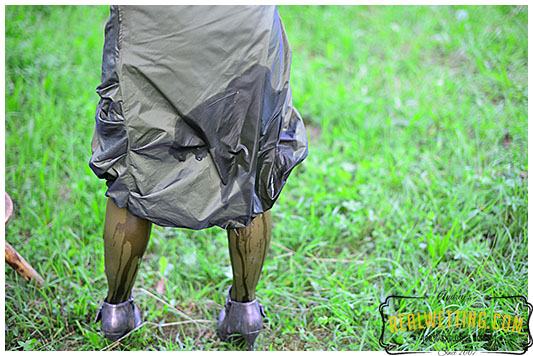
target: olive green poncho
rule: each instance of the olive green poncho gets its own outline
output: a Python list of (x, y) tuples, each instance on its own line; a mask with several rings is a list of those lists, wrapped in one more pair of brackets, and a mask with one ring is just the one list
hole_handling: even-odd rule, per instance
[(101, 84), (97, 89), (100, 99), (96, 113), (96, 129), (93, 139), (90, 166), (97, 176), (107, 180), (108, 188), (106, 195), (114, 200), (117, 206), (127, 208), (131, 213), (160, 225), (200, 229), (216, 225), (225, 228), (247, 227), (253, 217), (271, 208), (278, 197), (292, 169), (307, 157), (307, 140), (302, 118), (293, 106), (289, 79), (291, 51), (276, 7), (257, 6), (112, 6), (110, 17), (106, 25)]

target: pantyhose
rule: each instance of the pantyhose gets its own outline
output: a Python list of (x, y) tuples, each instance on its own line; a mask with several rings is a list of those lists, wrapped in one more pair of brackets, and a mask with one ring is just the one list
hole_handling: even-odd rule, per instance
[(151, 229), (151, 222), (137, 217), (129, 213), (127, 209), (117, 207), (112, 199), (108, 199), (104, 229), (104, 243), (105, 271), (108, 283), (108, 293), (106, 302), (113, 304), (121, 303), (129, 299), (136, 276), (138, 268), (141, 262), (149, 240)]
[(247, 302), (255, 299), (255, 292), (268, 248), (270, 241), (272, 228), (271, 215), (270, 210), (257, 216), (248, 227), (239, 229), (228, 229), (228, 236), (230, 256), (233, 272), (233, 284), (230, 293), (231, 299), (240, 302)]
[[(147, 220), (136, 217), (128, 212), (126, 208), (118, 208), (112, 200), (108, 198), (104, 231), (104, 243), (105, 271), (108, 283), (108, 294), (105, 302), (116, 304), (126, 301), (130, 296), (138, 269), (149, 240), (151, 229), (151, 223)], [(272, 226), (270, 210), (257, 216), (248, 227), (239, 229), (228, 229), (228, 236), (230, 256), (233, 270), (233, 284), (230, 293), (233, 300), (240, 302), (252, 301), (255, 297), (255, 291), (265, 259), (270, 242)]]

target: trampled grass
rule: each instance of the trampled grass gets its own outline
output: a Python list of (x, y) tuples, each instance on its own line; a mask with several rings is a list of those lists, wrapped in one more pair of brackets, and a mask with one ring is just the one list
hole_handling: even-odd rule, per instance
[[(284, 6), (279, 8), (293, 51), (292, 83), (294, 100), (306, 122), (310, 139), (309, 157), (292, 175), (273, 211), (274, 227), (272, 243), (257, 294), (269, 317), (255, 348), (259, 350), (382, 350), (379, 341), (382, 325), (379, 307), (388, 295), (428, 296), (427, 304), (433, 311), (443, 305), (437, 296), (443, 289), (478, 296), (527, 295), (527, 176), (527, 7), (340, 7), (330, 6), (296, 7)], [(230, 350), (234, 348), (217, 340), (215, 321), (232, 278), (224, 230), (192, 231), (155, 227), (134, 291), (147, 324), (117, 345), (102, 338), (93, 318), (106, 293), (102, 237), (106, 187), (88, 168), (100, 71), (104, 25), (108, 15), (108, 7), (6, 7), (6, 189), (15, 202), (15, 214), (6, 228), (6, 238), (47, 280), (43, 290), (28, 284), (5, 264), (5, 346), (7, 350)], [(407, 349), (491, 349), (491, 340), (504, 337), (496, 331), (476, 330), (487, 337), (473, 341), (469, 337), (447, 343), (402, 332), (393, 339)], [(161, 280), (166, 281), (164, 290), (156, 289)]]

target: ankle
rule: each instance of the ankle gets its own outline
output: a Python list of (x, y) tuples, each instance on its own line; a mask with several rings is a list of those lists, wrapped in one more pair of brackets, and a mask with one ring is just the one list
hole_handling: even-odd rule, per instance
[(229, 295), (231, 299), (232, 300), (238, 302), (244, 303), (253, 301), (255, 298), (255, 293), (245, 293), (241, 291), (240, 291), (232, 286), (233, 287), (230, 287)]
[(127, 302), (129, 302), (133, 300), (133, 291), (125, 295), (119, 296), (112, 295), (111, 297), (108, 292), (108, 294), (104, 300), (106, 303), (114, 305), (121, 304)]

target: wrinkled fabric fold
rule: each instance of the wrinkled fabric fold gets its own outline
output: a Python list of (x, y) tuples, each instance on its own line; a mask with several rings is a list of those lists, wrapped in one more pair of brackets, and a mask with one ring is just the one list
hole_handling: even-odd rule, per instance
[(292, 104), (292, 94), (289, 82), (291, 50), (276, 8), (272, 6), (112, 6), (109, 19), (106, 25), (101, 84), (97, 89), (100, 99), (96, 112), (96, 126), (89, 165), (98, 177), (107, 180), (108, 188), (106, 194), (120, 207), (125, 207), (133, 214), (163, 226), (184, 227), (198, 230), (216, 225), (225, 228), (241, 228), (247, 226), (254, 217), (272, 207), (279, 195), (292, 169), (307, 157), (307, 139), (302, 118)]

